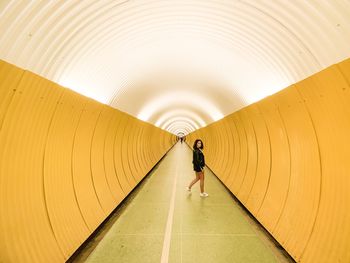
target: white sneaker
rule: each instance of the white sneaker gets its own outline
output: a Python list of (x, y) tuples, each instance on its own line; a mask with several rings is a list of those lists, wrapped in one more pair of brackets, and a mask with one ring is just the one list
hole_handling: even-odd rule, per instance
[(199, 194), (201, 195), (199, 196), (204, 197), (208, 197), (209, 195), (205, 192)]
[(188, 187), (186, 187), (186, 190), (190, 193), (191, 193), (191, 189)]

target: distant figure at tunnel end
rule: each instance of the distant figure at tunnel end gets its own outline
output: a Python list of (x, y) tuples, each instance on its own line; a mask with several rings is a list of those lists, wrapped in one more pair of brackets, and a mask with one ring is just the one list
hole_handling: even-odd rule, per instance
[(202, 140), (198, 139), (196, 139), (193, 146), (193, 161), (192, 161), (196, 177), (190, 184), (186, 189), (190, 194), (191, 192), (191, 188), (196, 182), (200, 181), (200, 196), (203, 197), (207, 197), (208, 195), (204, 190), (204, 174), (205, 160), (204, 155), (202, 151), (204, 147)]

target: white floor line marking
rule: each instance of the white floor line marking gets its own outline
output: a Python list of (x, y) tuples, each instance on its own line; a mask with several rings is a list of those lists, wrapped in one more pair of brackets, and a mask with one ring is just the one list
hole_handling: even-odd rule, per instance
[[(183, 238), (182, 234), (183, 230), (183, 202), (181, 198), (180, 203), (180, 263), (184, 262), (183, 261)], [(183, 171), (183, 167), (181, 167), (182, 169), (180, 169), (180, 174), (183, 175)], [(182, 163), (181, 161), (180, 163)]]
[(166, 229), (164, 237), (163, 248), (162, 250), (161, 263), (168, 263), (170, 247), (171, 237), (172, 227), (173, 223), (173, 219), (175, 204), (175, 199), (177, 182), (178, 174), (178, 166), (176, 166), (176, 173), (173, 186), (172, 193), (168, 215)]
[(208, 237), (212, 236), (219, 237), (250, 237), (257, 237), (257, 235), (255, 234), (213, 234), (197, 233), (182, 233), (183, 236), (204, 236)]

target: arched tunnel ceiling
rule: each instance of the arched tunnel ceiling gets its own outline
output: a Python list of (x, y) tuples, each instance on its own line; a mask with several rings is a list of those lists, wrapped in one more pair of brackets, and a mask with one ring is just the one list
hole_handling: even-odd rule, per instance
[(174, 133), (189, 133), (264, 97), (274, 93), (331, 65), (349, 57), (350, 53), (350, 2), (346, 0), (294, 1), (274, 0), (246, 0), (176, 0), (141, 0), (117, 1), (113, 0), (55, 1), (33, 1), (1, 0), (0, 5), (0, 58), (31, 71), (98, 101), (119, 109)]

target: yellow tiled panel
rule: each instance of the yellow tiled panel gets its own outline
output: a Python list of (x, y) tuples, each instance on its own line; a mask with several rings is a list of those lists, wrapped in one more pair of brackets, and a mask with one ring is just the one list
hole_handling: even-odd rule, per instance
[(127, 177), (130, 184), (133, 189), (140, 180), (134, 172), (134, 167), (132, 166), (132, 162), (131, 158), (133, 158), (132, 153), (133, 141), (134, 137), (134, 130), (133, 126), (135, 125), (135, 120), (129, 116), (128, 117), (125, 121), (124, 128), (124, 132), (122, 137), (123, 139), (121, 143), (122, 147), (122, 151), (121, 154), (124, 173)]
[(223, 157), (226, 156), (227, 156), (228, 149), (228, 145), (229, 144), (225, 143), (227, 136), (225, 128), (225, 124), (223, 121), (223, 129), (215, 129), (218, 135), (218, 137), (221, 142), (218, 146), (217, 157), (218, 159), (219, 157), (221, 161), (217, 162), (219, 163), (218, 169), (219, 169), (221, 174), (223, 174), (223, 172), (227, 164), (227, 159)]
[(231, 137), (231, 133), (230, 124), (226, 117), (225, 119), (224, 117), (223, 122), (224, 129), (222, 129), (222, 133), (223, 141), (220, 146), (221, 146), (222, 150), (222, 156), (220, 156), (222, 159), (222, 165), (219, 177), (222, 182), (225, 181), (228, 176), (229, 176), (232, 164), (227, 156), (230, 156), (234, 154), (234, 150), (233, 141)]
[[(242, 188), (238, 195), (241, 201), (264, 226), (298, 262), (350, 262), (349, 242), (350, 230), (350, 205), (349, 184), (350, 164), (348, 160), (350, 155), (350, 141), (349, 137), (350, 125), (350, 59), (330, 67), (282, 91), (232, 114), (217, 122), (188, 135), (187, 141), (191, 146), (196, 138), (202, 138), (205, 144), (214, 148), (225, 143), (230, 144), (235, 149), (226, 156), (222, 154), (220, 156), (228, 159), (227, 163), (232, 163), (225, 172), (220, 165), (212, 162), (220, 162), (215, 155), (217, 150), (206, 149), (205, 155), (209, 165), (235, 195), (243, 173), (241, 166), (244, 162), (247, 166)], [(232, 136), (217, 137), (218, 131), (213, 131), (212, 126), (217, 130), (229, 130)], [(256, 146), (251, 136), (253, 129), (256, 137)], [(257, 151), (257, 160), (248, 155)], [(245, 153), (246, 142), (248, 159), (242, 157)], [(256, 176), (253, 181), (253, 171), (256, 167)], [(248, 126), (250, 120), (253, 126)], [(244, 143), (245, 135), (248, 140)], [(245, 194), (250, 192), (247, 199)]]
[(240, 156), (241, 154), (240, 139), (237, 128), (237, 122), (233, 115), (231, 115), (227, 117), (227, 121), (230, 123), (232, 143), (233, 147), (233, 155), (230, 155), (230, 162), (232, 163), (231, 168), (229, 172), (228, 171), (229, 175), (225, 180), (224, 182), (228, 187), (233, 184), (232, 183), (234, 179), (237, 174), (237, 172), (239, 165)]
[(73, 165), (73, 152), (76, 132), (84, 107), (83, 101), (81, 96), (69, 90), (64, 90), (63, 95), (58, 105), (52, 120), (48, 134), (47, 142), (44, 159), (44, 181), (46, 199), (51, 222), (57, 241), (62, 249), (66, 258), (72, 254), (86, 238), (91, 233), (85, 220), (78, 204), (72, 171)]
[[(214, 123), (214, 124), (209, 125), (207, 128), (210, 132), (212, 140), (205, 140), (206, 142), (204, 145), (204, 151), (209, 153), (208, 154), (213, 157), (211, 159), (212, 169), (214, 169), (218, 171), (220, 170), (219, 168), (221, 163), (219, 159), (222, 153), (221, 146), (222, 139), (221, 141), (218, 133), (218, 129), (214, 126), (218, 125)], [(218, 143), (211, 143), (213, 142), (217, 141), (216, 142)]]
[(143, 158), (143, 168), (144, 170), (148, 170), (149, 168), (150, 159), (150, 155), (148, 153), (147, 149), (147, 144), (149, 139), (147, 135), (148, 129), (147, 130), (148, 125), (145, 123), (143, 123), (142, 132), (142, 137), (145, 138), (140, 144), (141, 148), (141, 150), (140, 148)]
[(239, 138), (240, 152), (238, 159), (238, 166), (234, 176), (234, 178), (231, 184), (229, 187), (234, 194), (237, 195), (242, 185), (245, 176), (247, 165), (248, 151), (247, 138), (245, 129), (240, 115), (241, 115), (240, 111), (235, 113), (233, 117), (234, 118)]
[(128, 120), (128, 116), (120, 115), (120, 128), (114, 133), (115, 135), (114, 147), (113, 151), (114, 155), (114, 164), (116, 168), (118, 178), (123, 190), (126, 195), (132, 190), (136, 183), (132, 177), (130, 173), (126, 173), (127, 169), (125, 167), (130, 165), (127, 162), (127, 154), (125, 146), (127, 139), (127, 135), (125, 131)]
[(279, 111), (276, 105), (275, 97), (272, 96), (263, 100), (258, 103), (259, 108), (264, 117), (269, 135), (271, 147), (271, 167), (269, 180), (266, 195), (258, 213), (257, 217), (266, 227), (271, 232), (273, 231), (281, 215), (286, 200), (290, 177), (290, 157), (289, 144), (284, 124)]
[(0, 116), (0, 129), (1, 131), (3, 121), (10, 103), (15, 94), (16, 90), (24, 72), (24, 70), (23, 70), (5, 62), (5, 61), (0, 60)]
[(91, 149), (95, 128), (102, 109), (102, 105), (90, 99), (82, 98), (81, 104), (85, 105), (80, 116), (79, 123), (75, 131), (72, 158), (72, 172), (74, 188), (78, 204), (85, 221), (90, 231), (92, 231), (97, 228), (99, 224), (103, 221), (106, 215), (103, 211), (95, 189), (93, 177), (92, 176), (91, 165), (86, 165), (91, 163)]
[(288, 192), (286, 202), (282, 214), (274, 231), (274, 235), (295, 259), (299, 260), (299, 257), (304, 250), (310, 236), (318, 209), (318, 205), (320, 200), (321, 170), (319, 156), (318, 142), (312, 120), (303, 100), (295, 87), (291, 86), (275, 95), (277, 105), (285, 126), (289, 143), (291, 160), (290, 180), (288, 183)]
[[(94, 185), (95, 190), (102, 208), (106, 215), (110, 214), (110, 213), (115, 207), (116, 202), (114, 198), (106, 177), (105, 159), (104, 150), (105, 152), (106, 135), (111, 121), (113, 120), (114, 110), (106, 106), (102, 106), (102, 110), (100, 114), (96, 125), (94, 129), (94, 133), (92, 141), (91, 152), (91, 168)], [(119, 193), (120, 197), (124, 195), (124, 193)], [(119, 200), (119, 198), (116, 199)]]
[(113, 196), (115, 201), (114, 205), (118, 205), (122, 200), (128, 193), (130, 187), (126, 181), (125, 174), (117, 169), (123, 164), (115, 162), (115, 155), (116, 149), (121, 147), (119, 142), (120, 138), (119, 130), (123, 129), (123, 125), (122, 120), (127, 116), (123, 116), (120, 112), (113, 110), (112, 115), (107, 131), (105, 135), (104, 148), (104, 163), (105, 173), (108, 185)]
[(232, 134), (229, 121), (225, 118), (223, 119), (224, 127), (224, 138), (223, 143), (220, 144), (224, 146), (225, 151), (223, 154), (223, 167), (222, 176), (220, 177), (221, 181), (223, 181), (229, 176), (229, 172), (231, 168), (232, 164), (232, 163), (229, 158), (225, 158), (225, 156), (233, 156), (234, 154), (234, 150), (233, 141), (231, 137), (232, 137)]
[(308, 109), (315, 128), (320, 151), (321, 175), (321, 193), (319, 207), (316, 218), (315, 224), (306, 248), (300, 259), (306, 262), (350, 262), (349, 240), (350, 232), (350, 213), (349, 206), (350, 202), (349, 185), (350, 164), (349, 160), (350, 152), (350, 141), (349, 137), (350, 125), (350, 96), (348, 83), (336, 65), (335, 65), (297, 84), (296, 86)]
[[(338, 68), (345, 79), (348, 85), (349, 86), (350, 86), (350, 59), (348, 59), (342, 62), (337, 64)], [(349, 91), (349, 87), (345, 87), (347, 90), (348, 93)]]
[(271, 148), (270, 139), (266, 123), (264, 117), (261, 113), (257, 104), (254, 104), (247, 108), (247, 112), (253, 124), (256, 137), (257, 149), (257, 155), (256, 174), (254, 182), (252, 186), (251, 191), (247, 200), (245, 204), (252, 214), (256, 216), (261, 206), (266, 194), (268, 186), (270, 176), (271, 166)]
[(133, 172), (138, 181), (138, 182), (144, 177), (140, 176), (143, 175), (140, 163), (140, 159), (142, 158), (137, 158), (138, 154), (138, 149), (139, 147), (141, 130), (140, 125), (134, 125), (132, 130), (134, 135), (132, 137), (131, 136), (132, 140), (130, 140), (131, 145), (128, 147), (132, 147), (129, 149), (132, 157), (131, 158), (129, 161), (130, 162), (131, 161), (132, 162), (131, 166), (133, 167)]
[[(174, 136), (156, 127), (137, 120), (133, 117), (63, 88), (32, 73), (24, 71), (2, 61), (0, 65), (1, 88), (0, 113), (2, 125), (0, 132), (0, 205), (0, 262), (65, 262), (98, 226), (147, 173), (170, 147), (174, 141)], [(144, 147), (136, 147), (137, 142)], [(133, 180), (130, 185), (126, 180)], [(124, 167), (130, 167), (125, 172)]]
[(153, 138), (151, 129), (149, 124), (146, 124), (145, 132), (144, 137), (145, 138), (144, 145), (144, 151), (145, 151), (147, 158), (148, 156), (147, 161), (146, 166), (147, 164), (147, 169), (148, 171), (151, 167), (151, 164), (155, 162), (156, 160), (156, 156), (155, 158), (153, 147), (152, 148), (153, 142)]
[(256, 177), (257, 163), (258, 154), (256, 134), (255, 133), (254, 127), (250, 119), (248, 109), (242, 109), (239, 113), (241, 117), (241, 122), (243, 127), (244, 127), (247, 144), (247, 160), (245, 170), (244, 178), (241, 186), (237, 195), (241, 202), (246, 203), (253, 185)]
[(140, 129), (139, 137), (138, 140), (137, 147), (136, 149), (139, 154), (139, 156), (138, 160), (140, 164), (141, 173), (144, 173), (147, 169), (146, 162), (146, 158), (144, 150), (144, 146), (143, 142), (144, 142), (142, 138), (144, 138), (145, 126), (146, 125), (142, 122), (141, 122), (139, 127)]
[(57, 103), (62, 93), (62, 88), (29, 72), (25, 72), (23, 76), (21, 71), (17, 71), (22, 81), (18, 83), (18, 77), (14, 76), (13, 81), (18, 84), (16, 90), (8, 109), (3, 124), (0, 135), (0, 200), (1, 204), (0, 221), (0, 262), (62, 262), (65, 258), (57, 242), (57, 233), (53, 231), (53, 227), (49, 211), (49, 205), (45, 189), (46, 179), (44, 172), (46, 163), (45, 154), (48, 141), (47, 134), (51, 126), (53, 116), (57, 110)]

